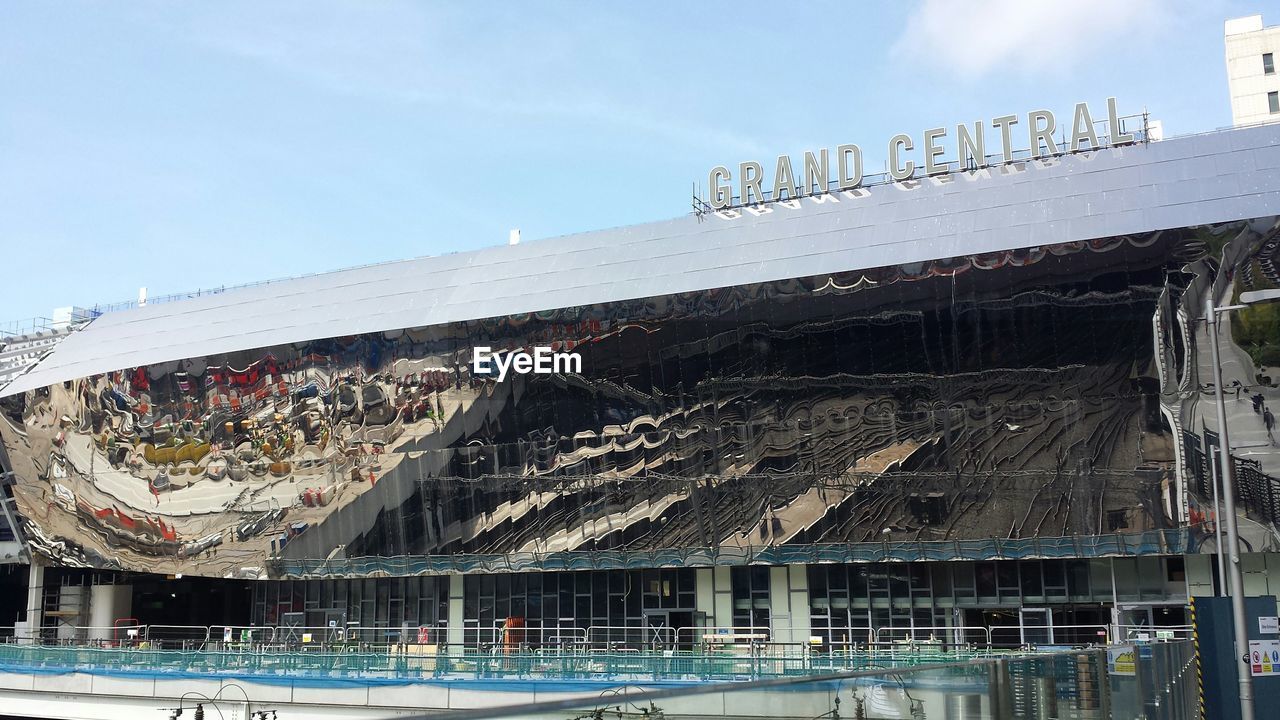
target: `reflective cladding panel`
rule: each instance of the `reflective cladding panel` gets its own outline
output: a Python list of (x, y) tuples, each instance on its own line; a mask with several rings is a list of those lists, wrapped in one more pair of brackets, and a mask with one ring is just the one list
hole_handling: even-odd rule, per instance
[[(19, 480), (15, 493), (29, 544), (62, 564), (221, 576), (265, 577), (274, 559), (344, 559), (374, 556), (483, 554), (1079, 535), (1168, 527), (1179, 517), (1175, 444), (1159, 400), (1182, 351), (1152, 319), (1169, 313), (1213, 239), (1248, 232), (1235, 226), (1096, 240), (484, 320), (321, 340), (133, 368), (59, 384), (3, 400), (0, 433)], [(468, 365), (474, 347), (542, 347), (581, 353), (581, 373), (477, 378)]]

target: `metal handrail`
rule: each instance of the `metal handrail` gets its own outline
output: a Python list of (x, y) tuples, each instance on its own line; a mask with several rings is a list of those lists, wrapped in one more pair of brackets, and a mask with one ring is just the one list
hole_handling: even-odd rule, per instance
[[(946, 639), (949, 634), (953, 637), (955, 632), (962, 632), (977, 631), (985, 637), (987, 647), (991, 645), (991, 629), (983, 626), (956, 626), (896, 627), (889, 626), (877, 628), (875, 638), (877, 643), (892, 642), (883, 640), (885, 633), (907, 633), (908, 637), (904, 639), (914, 642), (934, 642), (947, 645), (968, 644), (968, 640), (956, 641)], [(928, 632), (930, 637), (922, 639), (917, 637), (917, 633)]]
[[(323, 651), (334, 648), (380, 651), (397, 646), (430, 644), (440, 652), (470, 653), (500, 649), (506, 654), (529, 650), (603, 650), (631, 648), (668, 651), (686, 647), (713, 650), (720, 645), (750, 645), (770, 654), (794, 652), (850, 653), (903, 644), (1009, 648), (1021, 646), (1026, 632), (1052, 633), (1049, 644), (1060, 644), (1064, 633), (1071, 635), (1070, 643), (1095, 645), (1136, 640), (1139, 633), (1173, 632), (1176, 638), (1190, 637), (1193, 626), (1073, 625), (890, 627), (859, 627), (805, 628), (754, 626), (588, 626), (534, 625), (518, 628), (463, 626), (460, 642), (451, 642), (447, 625), (393, 627), (348, 625), (344, 626), (135, 625), (123, 626), (60, 626), (58, 635), (52, 628), (0, 627), (0, 643), (79, 647), (147, 647), (198, 650), (221, 649), (292, 649), (302, 647)], [(304, 643), (305, 633), (313, 637)]]
[(1137, 639), (1138, 633), (1149, 633), (1154, 640), (1157, 632), (1172, 632), (1176, 639), (1187, 639), (1193, 636), (1194, 626), (1190, 625), (1168, 626), (1133, 625), (1116, 625), (1116, 637), (1128, 641)]
[[(669, 626), (613, 626), (605, 625), (603, 626), (589, 626), (586, 630), (586, 644), (591, 647), (636, 644), (644, 646), (658, 646), (670, 648), (676, 646), (676, 629)], [(621, 634), (622, 639), (615, 639), (615, 634)], [(602, 640), (599, 636), (602, 632), (605, 636)], [(634, 641), (638, 636), (639, 642)]]
[[(716, 643), (721, 642), (720, 638), (727, 640), (741, 636), (764, 636), (762, 642), (770, 640), (773, 636), (773, 630), (767, 626), (692, 626), (677, 629), (676, 634), (677, 643), (685, 642), (692, 644)], [(749, 637), (748, 641), (757, 641), (759, 638)]]
[[(170, 639), (183, 640), (202, 640), (206, 642), (210, 639), (211, 626), (159, 625), (146, 625), (143, 635), (144, 640), (166, 640)], [(159, 635), (163, 635), (167, 631), (193, 631), (189, 636), (167, 638), (155, 635), (156, 631), (160, 631)]]
[[(274, 641), (276, 628), (272, 626), (234, 626), (215, 625), (210, 627), (211, 642), (233, 643), (258, 642), (270, 643)], [(269, 633), (265, 641), (255, 641), (252, 636)], [(227, 640), (226, 635), (227, 631), (231, 631), (231, 640)], [(246, 641), (242, 639), (247, 632), (250, 639)]]
[(545, 625), (539, 624), (508, 628), (498, 625), (482, 627), (477, 624), (464, 624), (462, 634), (464, 646), (485, 649), (497, 647), (513, 648), (537, 646), (577, 646), (586, 644), (588, 633), (586, 628), (575, 626)]
[(498, 654), (428, 652), (410, 653), (403, 646), (374, 651), (352, 648), (315, 651), (256, 649), (249, 651), (238, 649), (183, 650), (133, 645), (121, 648), (80, 648), (49, 646), (0, 644), (0, 660), (11, 665), (98, 667), (114, 670), (145, 670), (161, 667), (176, 671), (201, 673), (227, 671), (281, 675), (334, 674), (350, 673), (366, 676), (417, 677), (464, 674), (487, 677), (542, 675), (548, 677), (580, 677), (586, 674), (640, 675), (658, 677), (776, 677), (812, 674), (814, 670), (837, 670), (867, 667), (868, 663), (906, 667), (945, 658), (948, 663), (959, 663), (978, 658), (1000, 657), (989, 653), (956, 651), (942, 656), (927, 649), (844, 657), (808, 654), (769, 655), (753, 652), (750, 656), (713, 652), (621, 650), (617, 651), (584, 648), (548, 649)]
[[(1074, 631), (1078, 637), (1080, 631), (1092, 631), (1095, 641), (1088, 644), (1108, 644), (1111, 637), (1110, 626), (1098, 624), (1062, 625), (1054, 624), (1050, 625), (1020, 625), (994, 626), (990, 628), (990, 632), (993, 644), (1008, 647), (1014, 647), (1022, 644), (1022, 639), (1026, 631), (1050, 631), (1051, 644), (1062, 644), (1057, 635), (1060, 631)], [(1011, 633), (1016, 636), (1016, 642), (1004, 643), (1000, 642), (1000, 635)], [(1101, 642), (1097, 642), (1097, 638), (1101, 638)]]

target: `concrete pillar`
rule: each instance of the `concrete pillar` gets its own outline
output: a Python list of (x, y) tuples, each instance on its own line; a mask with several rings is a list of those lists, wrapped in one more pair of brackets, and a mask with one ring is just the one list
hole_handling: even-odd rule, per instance
[(731, 627), (733, 623), (733, 603), (730, 576), (730, 568), (726, 566), (717, 566), (713, 568), (715, 623), (715, 627)]
[(810, 603), (807, 580), (807, 567), (802, 564), (787, 565), (792, 636), (792, 642), (806, 643), (812, 634), (810, 612)]
[(132, 585), (95, 585), (90, 588), (89, 603), (89, 638), (96, 640), (108, 640), (112, 638), (112, 631), (116, 620), (130, 618), (132, 611)]
[(714, 568), (696, 568), (695, 573), (695, 612), (701, 616), (702, 626), (711, 627), (718, 625), (715, 606)]
[(26, 629), (24, 634), (27, 642), (39, 635), (43, 620), (43, 612), (44, 566), (33, 562), (28, 569), (28, 585), (27, 604), (24, 624)]
[(460, 574), (449, 575), (449, 590), (447, 614), (447, 643), (460, 649), (465, 640), (464, 629), (464, 576)]
[(770, 610), (770, 635), (774, 642), (794, 642), (792, 635), (792, 622), (790, 596), (788, 586), (788, 571), (786, 566), (774, 566), (769, 568)]

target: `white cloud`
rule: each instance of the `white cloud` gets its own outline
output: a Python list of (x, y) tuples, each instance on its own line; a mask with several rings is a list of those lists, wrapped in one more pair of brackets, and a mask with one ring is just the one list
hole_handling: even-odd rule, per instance
[(904, 31), (892, 49), (896, 58), (933, 67), (960, 77), (975, 78), (1003, 69), (1026, 73), (1067, 68), (1089, 55), (1106, 51), (1109, 44), (1156, 29), (1163, 21), (1167, 7), (1152, 0), (979, 0), (962, 2), (955, 0), (923, 0), (909, 16)]

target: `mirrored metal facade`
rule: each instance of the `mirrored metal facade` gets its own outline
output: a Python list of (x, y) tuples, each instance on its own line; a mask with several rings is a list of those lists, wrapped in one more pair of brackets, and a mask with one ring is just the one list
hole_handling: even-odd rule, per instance
[[(748, 548), (1087, 536), (1185, 527), (1197, 488), (1184, 454), (1188, 402), (1178, 389), (1195, 378), (1193, 295), (1219, 271), (1211, 257), (1234, 242), (1242, 266), (1257, 266), (1266, 238), (1240, 222), (980, 254), (439, 325), (324, 339), (128, 368), (51, 385), (0, 399), (0, 426), (25, 536), (35, 552), (61, 565), (237, 577), (281, 576), (301, 563), (343, 576), (367, 558), (482, 556), (709, 549), (731, 553)], [(472, 374), (469, 359), (478, 345), (510, 350), (545, 346), (582, 355), (582, 372), (494, 378)]]

